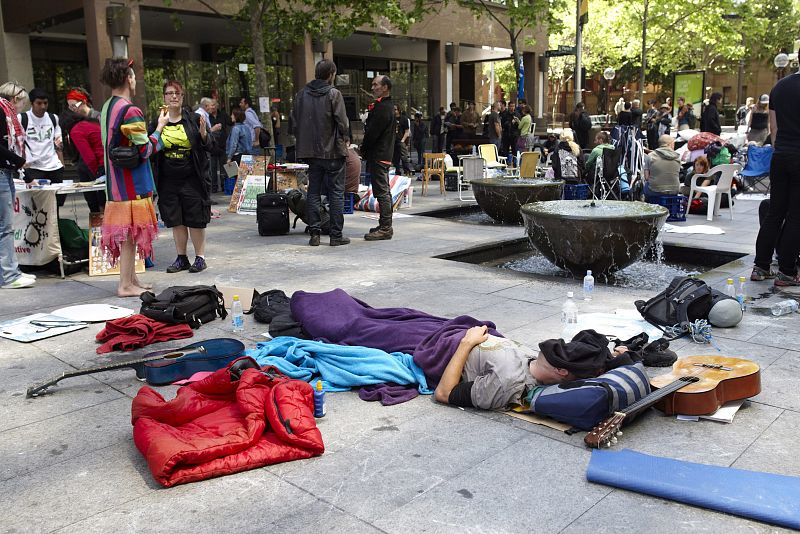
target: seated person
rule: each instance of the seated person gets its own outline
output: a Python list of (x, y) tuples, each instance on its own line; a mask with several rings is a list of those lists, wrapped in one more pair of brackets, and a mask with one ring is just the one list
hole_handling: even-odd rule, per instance
[[(692, 170), (687, 175), (684, 183), (686, 196), (690, 191), (691, 185), (696, 175), (707, 173), (710, 167), (708, 159), (706, 156), (699, 156), (694, 162)], [(706, 186), (714, 183), (713, 177), (704, 179), (702, 183), (696, 185)], [(701, 194), (700, 192), (696, 192), (694, 197), (695, 199), (700, 198)]]
[(603, 149), (607, 148), (612, 150), (615, 148), (611, 143), (611, 139), (609, 133), (604, 131), (599, 131), (595, 137), (595, 142), (596, 146), (593, 148), (586, 161), (586, 166), (589, 177), (593, 177), (595, 172), (596, 162), (598, 157), (602, 158)]
[(357, 151), (355, 145), (351, 145), (348, 149), (346, 159), (346, 168), (345, 193), (352, 193), (356, 195), (356, 203), (358, 200), (358, 194), (360, 182), (361, 170), (361, 159)]
[(679, 194), (681, 184), (679, 176), (681, 168), (680, 157), (674, 149), (674, 138), (665, 134), (658, 137), (658, 148), (652, 151), (645, 160), (645, 175), (644, 193), (646, 197), (665, 195), (675, 195)]
[(612, 368), (633, 363), (625, 353), (628, 348), (621, 346), (616, 348), (613, 355), (608, 348), (608, 338), (591, 330), (580, 331), (568, 344), (559, 338), (540, 342), (538, 356), (535, 351), (506, 338), (497, 337), (487, 334), (487, 326), (476, 326), (468, 329), (450, 360), (434, 393), (434, 397), (438, 402), (464, 407), (472, 407), (490, 410), (504, 408), (511, 404), (521, 404), (526, 394), (535, 386), (554, 384), (598, 376)]

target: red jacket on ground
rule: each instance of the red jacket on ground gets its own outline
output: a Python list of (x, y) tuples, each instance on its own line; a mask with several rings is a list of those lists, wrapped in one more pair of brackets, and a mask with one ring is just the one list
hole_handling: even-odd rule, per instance
[(179, 389), (176, 398), (168, 402), (158, 393), (149, 387), (142, 387), (132, 402), (133, 437), (136, 447), (144, 456), (155, 479), (166, 487), (239, 472), (272, 464), (320, 455), (324, 452), (324, 445), (313, 415), (313, 388), (306, 382), (288, 379), (273, 368), (265, 367), (263, 372), (256, 369), (246, 369), (239, 380), (232, 381), (229, 369), (222, 369), (202, 380)]

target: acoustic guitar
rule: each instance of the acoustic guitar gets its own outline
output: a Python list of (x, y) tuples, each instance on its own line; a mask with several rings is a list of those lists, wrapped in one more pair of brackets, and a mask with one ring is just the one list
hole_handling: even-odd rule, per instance
[(212, 372), (222, 368), (243, 354), (245, 347), (241, 341), (229, 338), (217, 338), (193, 343), (177, 349), (169, 349), (152, 352), (139, 359), (65, 372), (47, 381), (29, 387), (26, 394), (27, 398), (39, 396), (52, 386), (64, 379), (118, 369), (131, 368), (135, 370), (137, 379), (145, 381), (152, 385), (163, 385), (187, 378), (198, 372)]
[(680, 359), (674, 363), (671, 372), (654, 378), (650, 382), (654, 391), (626, 408), (616, 412), (592, 429), (584, 439), (586, 445), (593, 448), (608, 447), (617, 442), (622, 433), (619, 428), (649, 407), (654, 406), (666, 414), (703, 415), (714, 413), (726, 402), (748, 398), (757, 395), (761, 391), (759, 366), (754, 362), (743, 359), (718, 356), (690, 356)]

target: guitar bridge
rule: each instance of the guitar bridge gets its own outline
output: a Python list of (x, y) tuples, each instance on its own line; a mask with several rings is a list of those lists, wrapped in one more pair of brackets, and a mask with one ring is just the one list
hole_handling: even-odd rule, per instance
[(720, 364), (699, 363), (695, 363), (692, 365), (699, 367), (709, 368), (714, 369), (726, 371), (733, 371), (733, 368), (727, 367)]

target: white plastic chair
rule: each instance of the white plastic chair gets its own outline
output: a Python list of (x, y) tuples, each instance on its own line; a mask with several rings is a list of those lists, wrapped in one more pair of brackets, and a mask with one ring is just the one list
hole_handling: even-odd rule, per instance
[[(727, 194), (729, 201), (729, 212), (732, 220), (733, 202), (731, 191), (732, 182), (735, 174), (742, 170), (742, 166), (738, 164), (723, 164), (711, 168), (707, 173), (694, 175), (691, 181), (689, 199), (694, 199), (695, 192), (706, 193), (708, 196), (708, 202), (707, 221), (712, 221), (714, 215), (719, 213), (722, 195)], [(715, 185), (704, 186), (696, 185), (704, 179), (713, 177), (716, 173), (721, 173)]]

